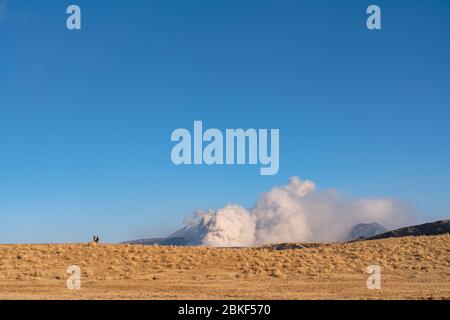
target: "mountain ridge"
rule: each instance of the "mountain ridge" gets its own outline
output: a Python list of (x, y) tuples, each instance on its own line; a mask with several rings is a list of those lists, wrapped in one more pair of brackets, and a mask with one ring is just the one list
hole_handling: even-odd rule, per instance
[(362, 240), (373, 240), (380, 239), (397, 237), (414, 236), (426, 236), (439, 235), (443, 234), (450, 233), (450, 219), (445, 219), (432, 222), (425, 223), (418, 225), (410, 226), (397, 229), (390, 231), (385, 232), (380, 234), (365, 238)]
[[(410, 226), (388, 231), (386, 228), (375, 222), (371, 223), (361, 223), (354, 226), (351, 230), (346, 240), (341, 241), (346, 242), (372, 240), (396, 237), (413, 236), (425, 236), (438, 235), (450, 233), (450, 219), (445, 219), (436, 221)], [(167, 237), (139, 239), (135, 240), (120, 242), (126, 244), (156, 245), (171, 246), (195, 246), (201, 244), (201, 231), (198, 226), (186, 226), (171, 234)]]

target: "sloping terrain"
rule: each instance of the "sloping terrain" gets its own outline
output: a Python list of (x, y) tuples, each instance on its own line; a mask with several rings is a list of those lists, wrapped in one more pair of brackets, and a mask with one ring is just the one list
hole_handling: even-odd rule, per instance
[(394, 237), (417, 236), (421, 236), (426, 235), (428, 236), (433, 235), (437, 235), (446, 234), (450, 233), (450, 220), (442, 220), (434, 222), (419, 225), (402, 228), (391, 231), (385, 232), (365, 239), (369, 240), (376, 239), (381, 239)]
[[(450, 299), (450, 235), (432, 236), (404, 237), (346, 243), (303, 245), (273, 247), (247, 248), (169, 247), (164, 246), (88, 244), (11, 245), (0, 245), (0, 299), (222, 299)], [(381, 290), (368, 290), (366, 283), (368, 275), (366, 271), (369, 265), (381, 266)], [(81, 267), (81, 290), (66, 289), (67, 268), (72, 265)]]

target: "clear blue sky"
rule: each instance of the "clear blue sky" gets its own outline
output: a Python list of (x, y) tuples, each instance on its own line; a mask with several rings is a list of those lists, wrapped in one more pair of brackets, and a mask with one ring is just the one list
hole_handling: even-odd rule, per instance
[[(105, 241), (119, 241), (140, 237), (165, 235), (180, 227), (183, 217), (196, 208), (218, 208), (230, 202), (251, 206), (259, 194), (295, 175), (315, 181), (320, 188), (334, 188), (349, 196), (391, 197), (405, 201), (419, 212), (421, 221), (449, 217), (450, 208), (450, 1), (367, 1), (233, 0), (71, 1), (0, 0), (0, 243), (88, 241), (95, 232)], [(259, 176), (259, 166), (175, 167), (170, 160), (170, 133), (177, 128), (191, 128), (194, 120), (203, 120), (204, 126), (219, 128), (280, 128), (280, 170), (277, 176)], [(382, 8), (382, 31), (370, 31), (365, 27), (366, 7), (376, 3)], [(74, 2), (82, 8), (82, 31), (66, 30), (66, 7)]]

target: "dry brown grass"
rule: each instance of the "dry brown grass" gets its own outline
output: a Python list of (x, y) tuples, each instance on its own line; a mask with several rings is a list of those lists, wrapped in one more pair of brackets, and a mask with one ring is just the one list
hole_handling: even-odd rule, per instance
[[(171, 247), (133, 245), (54, 244), (48, 245), (0, 245), (0, 299), (438, 299), (450, 299), (450, 235), (425, 237), (409, 237), (347, 243), (306, 246), (286, 246), (294, 249), (277, 250), (275, 246), (256, 248), (241, 248)], [(382, 290), (368, 290), (366, 286), (366, 268), (370, 265), (382, 266)], [(66, 285), (66, 268), (71, 265), (79, 265), (82, 272), (82, 290), (67, 290)]]

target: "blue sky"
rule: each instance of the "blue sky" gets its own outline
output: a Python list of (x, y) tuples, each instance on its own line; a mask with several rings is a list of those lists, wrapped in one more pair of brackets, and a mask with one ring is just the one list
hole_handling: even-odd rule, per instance
[[(450, 209), (450, 57), (450, 1), (284, 1), (275, 0), (179, 1), (163, 0), (118, 2), (114, 1), (62, 1), (0, 0), (0, 142), (0, 243), (88, 241), (95, 232), (105, 241), (120, 241), (140, 237), (165, 235), (182, 226), (182, 219), (195, 208), (218, 208), (230, 202), (251, 206), (259, 194), (295, 175), (315, 181), (319, 188), (334, 188), (349, 197), (391, 197), (406, 202), (418, 212), (418, 221), (426, 221), (448, 217)], [(177, 128), (192, 128), (193, 120), (202, 120), (205, 127), (224, 128), (280, 128), (280, 172), (274, 176), (259, 176), (259, 166), (174, 166), (170, 159), (170, 133)], [(365, 27), (366, 7), (376, 3), (382, 8), (382, 31), (370, 31)], [(66, 7), (74, 2), (82, 9), (82, 31), (66, 30)]]

